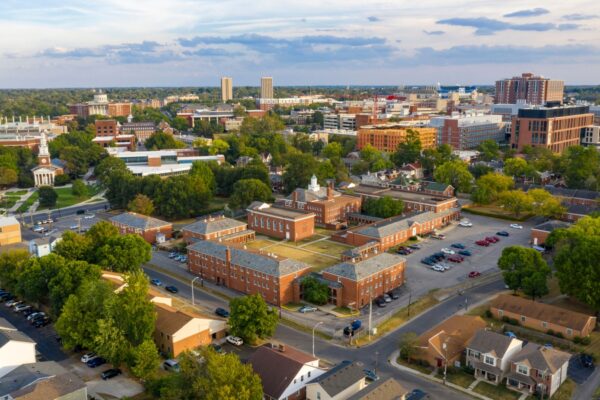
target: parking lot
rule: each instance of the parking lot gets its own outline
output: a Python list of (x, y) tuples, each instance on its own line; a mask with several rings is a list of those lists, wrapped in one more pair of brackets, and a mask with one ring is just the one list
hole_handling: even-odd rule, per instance
[(568, 375), (572, 380), (578, 384), (584, 383), (592, 374), (595, 370), (595, 367), (589, 368), (584, 366), (580, 358), (579, 354), (574, 354), (569, 361)]
[[(104, 218), (104, 213), (95, 214), (95, 212), (78, 215), (53, 216), (53, 222), (40, 225), (45, 229), (45, 233), (36, 232), (31, 228), (23, 227), (22, 232), (23, 240), (31, 240), (51, 235), (60, 236), (64, 231), (69, 230), (76, 232), (86, 232), (90, 227)], [(31, 226), (30, 221), (26, 216), (23, 221)]]

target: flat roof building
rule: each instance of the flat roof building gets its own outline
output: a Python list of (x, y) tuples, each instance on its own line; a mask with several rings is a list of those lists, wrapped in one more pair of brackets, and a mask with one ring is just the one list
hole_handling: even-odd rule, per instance
[(295, 242), (314, 236), (315, 214), (311, 212), (305, 212), (273, 206), (262, 202), (253, 202), (247, 209), (248, 226), (256, 232), (270, 236)]
[(435, 148), (437, 141), (437, 129), (430, 127), (423, 127), (403, 124), (401, 123), (388, 123), (379, 125), (366, 125), (358, 129), (357, 140), (357, 149), (362, 150), (368, 143), (376, 149), (383, 152), (395, 152), (399, 144), (405, 142), (410, 130), (416, 132), (420, 140), (423, 149)]
[(520, 100), (526, 101), (527, 103), (541, 105), (550, 102), (557, 102), (562, 103), (564, 92), (564, 81), (547, 79), (541, 76), (537, 76), (531, 73), (523, 73), (520, 77), (516, 76), (509, 79), (497, 80), (495, 86), (496, 90), (495, 99), (495, 103), (515, 103)]

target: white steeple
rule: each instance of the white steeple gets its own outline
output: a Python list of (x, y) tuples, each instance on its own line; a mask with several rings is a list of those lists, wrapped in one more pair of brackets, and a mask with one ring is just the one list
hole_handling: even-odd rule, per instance
[(49, 157), (49, 153), (46, 136), (46, 132), (45, 131), (41, 133), (38, 157), (43, 156)]
[(317, 192), (320, 190), (320, 186), (318, 183), (317, 177), (313, 174), (311, 178), (310, 185), (308, 186), (308, 190), (313, 192)]

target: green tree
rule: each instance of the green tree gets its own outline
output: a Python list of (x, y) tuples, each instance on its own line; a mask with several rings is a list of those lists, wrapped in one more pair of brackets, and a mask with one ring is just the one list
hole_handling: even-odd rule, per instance
[(406, 139), (398, 145), (397, 151), (393, 153), (391, 157), (392, 162), (397, 166), (400, 167), (406, 164), (411, 163), (418, 161), (421, 155), (422, 146), (419, 133), (416, 131), (408, 128), (407, 132)]
[(242, 179), (235, 183), (233, 187), (233, 192), (230, 199), (229, 206), (233, 209), (244, 209), (254, 201), (258, 201), (267, 202), (272, 201), (273, 198), (271, 189), (261, 181), (257, 179)]
[(437, 167), (447, 162), (456, 160), (459, 158), (453, 154), (453, 150), (451, 146), (447, 144), (442, 144), (436, 148), (432, 148), (424, 149), (421, 154), (420, 161), (423, 167), (426, 171), (431, 172)]
[(53, 265), (52, 271), (52, 275), (48, 281), (47, 288), (53, 315), (58, 316), (62, 311), (63, 307), (67, 300), (72, 294), (76, 293), (79, 287), (85, 282), (99, 280), (101, 273), (100, 269), (97, 265), (89, 264), (84, 261), (75, 261), (71, 260), (58, 265)]
[(539, 252), (533, 249), (520, 246), (511, 246), (503, 249), (502, 254), (498, 261), (498, 266), (502, 272), (505, 283), (513, 291), (521, 290), (527, 295), (533, 298), (540, 297), (548, 293), (547, 280), (551, 273), (550, 268), (544, 260)]
[(208, 150), (209, 154), (213, 155), (226, 153), (229, 149), (229, 145), (226, 141), (219, 139), (214, 139)]
[(19, 276), (30, 257), (28, 250), (14, 249), (0, 253), (0, 283), (4, 289), (14, 291), (19, 281)]
[(216, 190), (216, 179), (212, 170), (208, 163), (200, 161), (195, 161), (192, 165), (192, 167), (190, 171), (190, 175), (199, 177), (203, 180), (210, 191), (214, 194)]
[(460, 160), (455, 160), (453, 161), (447, 161), (436, 168), (434, 172), (434, 179), (438, 182), (452, 185), (457, 191), (467, 193), (470, 191), (473, 181), (473, 177), (469, 171), (466, 163)]
[(147, 196), (143, 194), (138, 194), (134, 199), (129, 202), (128, 207), (130, 211), (145, 215), (151, 215), (154, 211), (154, 205), (151, 199)]
[(142, 264), (150, 261), (151, 257), (151, 246), (143, 238), (136, 234), (128, 234), (126, 235), (120, 235), (112, 237), (102, 246), (97, 248), (96, 252), (97, 262), (99, 265), (116, 272), (135, 272), (140, 270)]
[(189, 128), (188, 120), (182, 117), (175, 117), (172, 121), (171, 126), (175, 129), (179, 131), (187, 131)]
[(0, 167), (0, 187), (7, 187), (15, 185), (18, 181), (18, 172), (17, 170), (5, 167)]
[(577, 188), (594, 190), (598, 190), (598, 182), (597, 177), (600, 172), (600, 156), (594, 147), (571, 146), (567, 148), (563, 156), (566, 167), (564, 173), (564, 177), (569, 188)]
[(326, 145), (322, 150), (322, 156), (329, 159), (337, 159), (342, 157), (342, 155), (343, 149), (341, 144), (336, 142), (331, 142)]
[(521, 190), (511, 190), (503, 192), (499, 196), (499, 204), (504, 207), (504, 209), (512, 212), (516, 217), (520, 216), (522, 212), (531, 211), (533, 207), (533, 200), (531, 196)]
[(387, 218), (398, 215), (402, 214), (404, 208), (404, 204), (401, 200), (393, 198), (389, 196), (384, 196), (377, 199), (367, 199), (363, 204), (363, 212), (368, 215), (383, 218)]
[(92, 163), (90, 156), (86, 150), (86, 149), (75, 146), (68, 146), (63, 148), (60, 152), (60, 159), (65, 162), (65, 166), (69, 173), (73, 177), (83, 176), (87, 172), (89, 167)]
[(150, 136), (145, 142), (144, 144), (147, 149), (151, 150), (174, 149), (185, 148), (185, 144), (181, 142), (176, 140), (173, 135), (158, 131)]
[(561, 203), (559, 199), (551, 195), (550, 193), (543, 189), (532, 189), (527, 192), (531, 197), (533, 201), (533, 214), (549, 218), (557, 218), (566, 213), (566, 208)]
[(500, 158), (500, 148), (497, 142), (491, 139), (483, 141), (478, 147), (479, 152), (480, 150), (480, 155), (481, 159), (485, 161), (489, 161), (496, 160)]
[(57, 202), (58, 196), (57, 192), (53, 188), (49, 186), (43, 186), (38, 188), (39, 202), (40, 206), (50, 208), (55, 206)]
[(290, 193), (297, 188), (303, 187), (301, 188), (307, 187), (308, 184), (312, 175), (316, 173), (318, 163), (312, 155), (299, 153), (300, 154), (293, 154), (289, 156), (287, 166), (283, 175), (283, 181), (287, 192)]
[(412, 332), (407, 332), (401, 336), (399, 343), (400, 357), (405, 358), (409, 363), (419, 352), (419, 339), (416, 333)]
[(380, 157), (380, 152), (370, 144), (368, 142), (360, 151), (360, 158), (365, 161), (369, 163), (373, 162)]
[(209, 202), (212, 197), (212, 193), (204, 180), (201, 176), (191, 175), (179, 175), (163, 180), (160, 184), (153, 199), (158, 214), (170, 219), (176, 219), (199, 215), (205, 210)]
[(133, 349), (131, 355), (132, 363), (131, 372), (137, 377), (145, 380), (154, 375), (159, 367), (161, 359), (154, 341), (148, 339)]
[(107, 185), (111, 176), (113, 176), (117, 171), (124, 174), (129, 172), (126, 165), (124, 161), (119, 158), (115, 157), (106, 157), (95, 167), (94, 174), (99, 182), (104, 185)]
[(254, 343), (259, 339), (267, 338), (273, 335), (276, 327), (278, 318), (276, 310), (270, 308), (260, 294), (256, 294), (233, 298), (230, 302), (230, 306), (231, 314), (229, 319), (230, 331), (233, 335), (241, 337), (247, 342)]
[(533, 167), (529, 165), (525, 159), (521, 158), (509, 158), (505, 160), (505, 164), (503, 170), (505, 174), (510, 176), (517, 177), (533, 177), (537, 175), (537, 174)]
[(78, 179), (72, 182), (72, 194), (75, 196), (80, 198), (87, 197), (89, 192), (88, 187), (81, 179)]
[(488, 173), (476, 180), (476, 187), (472, 193), (472, 198), (476, 203), (483, 204), (488, 204), (496, 200), (501, 193), (514, 187), (514, 182), (511, 177), (497, 173)]
[(328, 285), (311, 276), (308, 276), (302, 280), (302, 287), (303, 299), (311, 303), (319, 305), (323, 305), (327, 303), (329, 296), (329, 289)]

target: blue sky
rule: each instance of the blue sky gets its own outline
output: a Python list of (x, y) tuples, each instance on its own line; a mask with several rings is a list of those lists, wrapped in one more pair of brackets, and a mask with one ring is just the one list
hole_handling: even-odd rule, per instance
[(600, 3), (596, 0), (543, 1), (491, 0), (423, 0), (416, 2), (401, 0), (306, 0), (300, 1), (278, 0), (142, 0), (1, 0), (0, 6), (0, 87), (68, 87), (218, 85), (220, 75), (233, 76), (235, 85), (258, 85), (261, 75), (273, 75), (276, 85), (428, 84), (435, 83), (491, 84), (494, 80), (528, 71), (564, 80), (569, 84), (599, 84), (600, 42)]

